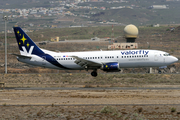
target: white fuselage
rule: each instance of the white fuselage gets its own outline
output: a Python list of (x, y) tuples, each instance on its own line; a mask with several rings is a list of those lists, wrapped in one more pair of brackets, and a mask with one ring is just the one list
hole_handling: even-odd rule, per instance
[[(172, 56), (165, 52), (157, 50), (117, 50), (115, 51), (100, 51), (72, 52), (68, 52), (60, 53), (44, 51), (48, 54), (52, 56), (55, 60), (66, 68), (61, 68), (54, 65), (50, 62), (45, 59), (49, 59), (45, 56), (39, 57), (39, 56), (31, 54), (30, 56), (33, 58), (29, 59), (24, 58), (18, 58), (19, 61), (33, 65), (50, 68), (57, 69), (64, 69), (68, 68), (70, 70), (79, 70), (84, 69), (83, 67), (75, 63), (75, 60), (77, 60), (71, 56), (77, 56), (84, 59), (98, 63), (103, 64), (103, 63), (118, 62), (120, 68), (128, 68), (147, 67), (157, 67), (166, 66), (178, 61), (178, 60), (176, 57)], [(43, 57), (44, 59), (41, 58)], [(94, 68), (89, 68), (92, 69)]]

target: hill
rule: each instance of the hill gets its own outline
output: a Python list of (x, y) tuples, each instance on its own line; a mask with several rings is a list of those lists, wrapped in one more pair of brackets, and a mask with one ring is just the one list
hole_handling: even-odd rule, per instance
[[(110, 4), (106, 3), (91, 3), (92, 5), (97, 6), (102, 6), (106, 7), (106, 10), (102, 10), (98, 11), (96, 9), (96, 14), (91, 15), (91, 16), (90, 20), (95, 21), (109, 21), (113, 19), (114, 21), (126, 24), (130, 24), (131, 23), (137, 25), (157, 24), (175, 24), (173, 23), (179, 24), (179, 22), (180, 16), (178, 16), (178, 12), (180, 9), (179, 7), (180, 3), (179, 1), (175, 1), (155, 0), (148, 1), (136, 0), (129, 0), (126, 2), (121, 3), (117, 3), (115, 2)], [(167, 7), (167, 9), (149, 9), (150, 5), (151, 7), (153, 5), (166, 5)], [(115, 9), (110, 9), (113, 7), (120, 7)], [(86, 3), (82, 3), (85, 5), (86, 5)]]
[[(63, 27), (76, 26), (94, 26), (107, 25), (107, 22), (115, 22), (120, 24), (118, 25), (134, 24), (137, 26), (144, 25), (142, 26), (157, 24), (180, 24), (179, 20), (180, 18), (178, 11), (180, 11), (180, 1), (174, 0), (175, 1), (157, 0), (127, 0), (123, 2), (121, 1), (112, 1), (104, 0), (101, 2), (83, 2), (75, 3), (75, 0), (63, 1), (65, 3), (61, 5), (61, 2), (55, 1), (42, 0), (40, 1), (34, 0), (30, 0), (26, 1), (20, 0), (12, 1), (14, 0), (9, 0), (5, 1), (1, 1), (0, 6), (1, 10), (8, 9), (18, 9), (22, 11), (24, 9), (29, 9), (28, 16), (24, 16), (18, 17), (20, 13), (16, 12), (13, 12), (14, 10), (7, 12), (8, 10), (1, 15), (2, 11), (0, 11), (0, 17), (6, 14), (10, 16), (7, 26), (8, 30), (11, 30), (12, 26), (16, 24), (22, 27), (38, 30), (36, 29), (43, 29), (48, 27), (57, 26), (57, 28)], [(149, 9), (153, 5), (165, 5), (167, 9)], [(38, 13), (41, 9), (46, 9), (46, 13)], [(37, 10), (37, 14), (31, 14), (32, 9)], [(4, 31), (4, 25), (1, 26), (0, 31)], [(4, 24), (4, 21), (2, 19), (1, 24)], [(11, 17), (15, 15), (17, 17)], [(55, 8), (58, 9), (51, 10)]]

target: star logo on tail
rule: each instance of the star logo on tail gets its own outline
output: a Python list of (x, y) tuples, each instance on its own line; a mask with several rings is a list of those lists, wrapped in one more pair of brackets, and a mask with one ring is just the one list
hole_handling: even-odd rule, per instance
[(23, 45), (26, 40), (27, 40), (24, 36), (24, 34), (22, 39), (21, 40), (23, 41)]
[(25, 44), (27, 45), (28, 48), (30, 44), (29, 43)]
[(20, 32), (18, 31), (17, 30), (17, 34), (21, 36)]

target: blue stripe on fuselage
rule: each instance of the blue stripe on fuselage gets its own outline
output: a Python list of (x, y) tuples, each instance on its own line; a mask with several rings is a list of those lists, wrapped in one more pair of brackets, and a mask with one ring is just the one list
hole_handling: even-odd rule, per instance
[(38, 55), (38, 56), (52, 64), (60, 68), (69, 69), (71, 68), (68, 68), (62, 65), (58, 62), (57, 61), (57, 60), (52, 57), (52, 56), (48, 54), (44, 54), (42, 55)]

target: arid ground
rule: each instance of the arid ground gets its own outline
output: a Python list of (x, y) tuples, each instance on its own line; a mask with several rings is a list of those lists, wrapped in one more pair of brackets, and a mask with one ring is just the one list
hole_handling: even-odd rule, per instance
[(150, 119), (152, 120), (157, 119), (179, 119), (180, 115), (180, 89), (179, 74), (101, 74), (96, 78), (91, 77), (91, 75), (83, 73), (81, 74), (77, 74), (73, 73), (69, 74), (55, 73), (57, 74), (7, 74), (9, 75), (1, 74), (0, 79), (6, 83), (5, 89), (0, 91), (0, 119), (39, 119), (43, 120), (45, 119), (50, 120), (48, 119), (77, 120), (96, 120), (103, 119), (101, 120), (128, 119), (141, 119), (139, 120)]

